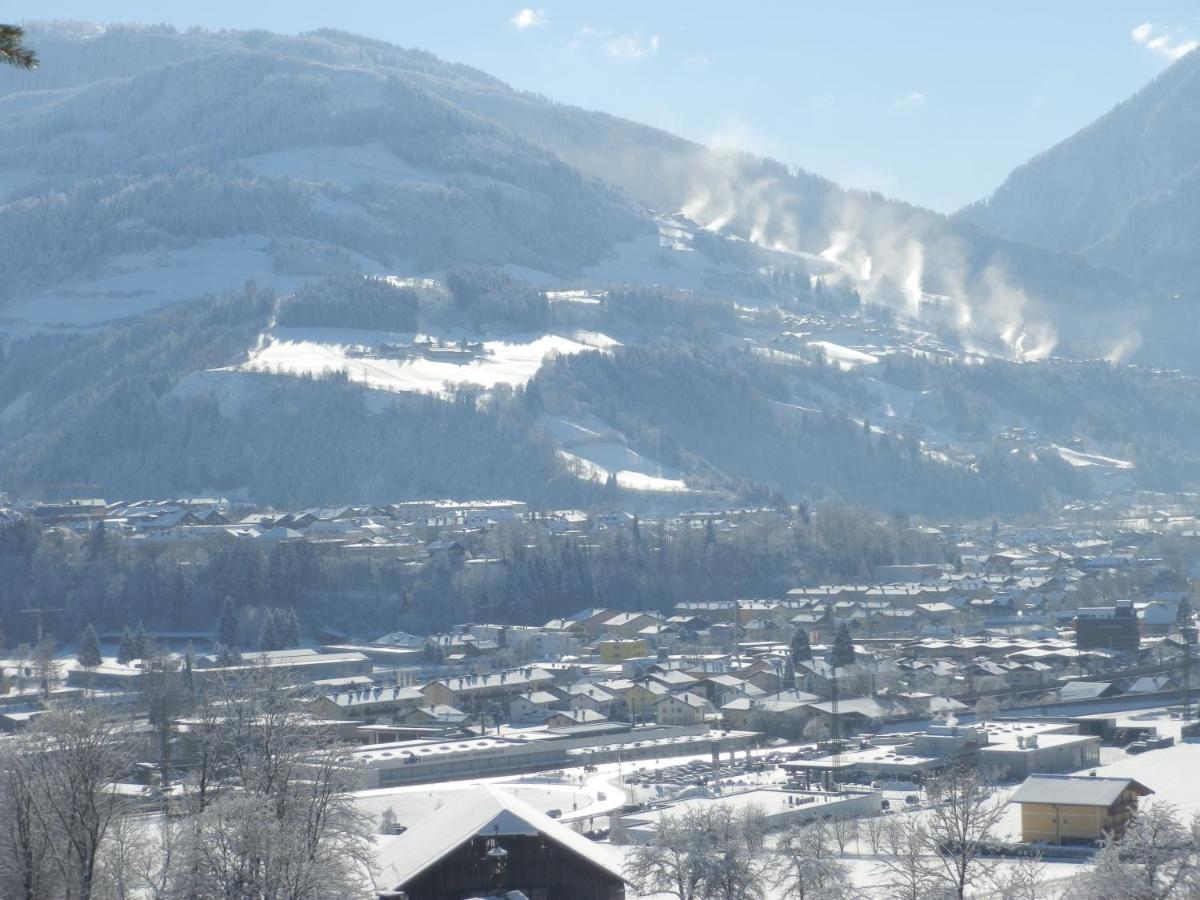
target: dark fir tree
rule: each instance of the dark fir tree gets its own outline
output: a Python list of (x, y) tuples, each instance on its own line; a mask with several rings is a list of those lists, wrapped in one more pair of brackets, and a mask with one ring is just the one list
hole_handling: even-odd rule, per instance
[(133, 646), (135, 659), (146, 659), (150, 656), (151, 642), (146, 632), (145, 627), (143, 622), (139, 621), (136, 632), (133, 635)]
[(283, 647), (288, 649), (298, 647), (301, 641), (300, 625), (296, 611), (294, 607), (290, 607), (287, 612), (283, 622), (282, 634), (283, 638)]
[(36, 53), (24, 43), (24, 30), (19, 26), (8, 24), (0, 24), (0, 64), (6, 64), (27, 70), (37, 67), (38, 61)]
[(134, 638), (127, 625), (123, 631), (120, 641), (116, 658), (118, 663), (124, 665), (128, 664), (131, 660), (137, 657)]
[(793, 666), (798, 663), (812, 660), (812, 652), (808, 632), (802, 628), (797, 628), (790, 645), (790, 661)]
[(280, 609), (271, 606), (267, 610), (262, 622), (257, 649), (264, 651), (273, 651), (282, 649), (283, 641), (283, 624), (280, 620)]
[(195, 695), (195, 685), (194, 672), (195, 654), (193, 645), (190, 640), (186, 647), (182, 669), (182, 676), (185, 689), (191, 694)]
[(841, 668), (853, 664), (855, 660), (855, 651), (847, 625), (844, 623), (838, 626), (829, 658), (830, 665), (836, 668)]
[(103, 663), (97, 633), (92, 625), (88, 623), (81, 637), (77, 658), (80, 665), (87, 669), (94, 669)]
[(226, 595), (221, 607), (217, 628), (217, 642), (227, 648), (234, 648), (237, 644), (237, 614), (231, 597)]

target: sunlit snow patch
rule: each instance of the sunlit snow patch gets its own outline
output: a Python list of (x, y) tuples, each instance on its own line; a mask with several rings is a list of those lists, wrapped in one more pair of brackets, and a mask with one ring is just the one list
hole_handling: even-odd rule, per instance
[(518, 386), (526, 384), (537, 372), (547, 357), (599, 350), (608, 345), (606, 335), (580, 334), (580, 341), (553, 334), (482, 342), (483, 353), (467, 363), (421, 358), (395, 359), (355, 354), (353, 344), (266, 336), (237, 369), (241, 371), (295, 375), (315, 375), (344, 372), (351, 381), (380, 390), (446, 395), (456, 384), (490, 389), (501, 385)]
[[(615, 471), (618, 486), (631, 490), (669, 492), (681, 492), (690, 490), (681, 478), (666, 477), (649, 472), (616, 467), (619, 461), (610, 469), (580, 455), (560, 449), (556, 452), (565, 460), (579, 477), (589, 480), (604, 482)], [(631, 463), (644, 468), (649, 462), (631, 450), (617, 444), (591, 444), (577, 449), (590, 455), (627, 455)]]
[(1133, 469), (1135, 466), (1133, 462), (1104, 456), (1097, 454), (1081, 452), (1060, 446), (1054, 444), (1054, 448), (1062, 459), (1069, 464), (1076, 467), (1095, 467), (1121, 469)]
[(864, 365), (876, 364), (880, 361), (876, 356), (828, 341), (819, 340), (808, 342), (808, 346), (821, 351), (829, 362), (843, 369), (849, 370)]

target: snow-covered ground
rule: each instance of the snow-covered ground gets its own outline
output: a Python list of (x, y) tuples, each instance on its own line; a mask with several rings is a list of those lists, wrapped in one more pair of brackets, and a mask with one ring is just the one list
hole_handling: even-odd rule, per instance
[[(519, 336), (483, 342), (484, 354), (465, 364), (420, 358), (394, 359), (352, 355), (350, 349), (364, 342), (346, 338), (365, 337), (363, 332), (348, 334), (344, 330), (298, 329), (280, 329), (278, 333), (268, 333), (251, 352), (248, 359), (234, 368), (238, 371), (298, 375), (344, 372), (351, 381), (379, 390), (444, 395), (455, 385), (469, 385), (489, 389), (502, 385), (522, 386), (536, 374), (547, 357), (605, 349), (612, 340), (595, 333), (580, 333), (573, 339), (553, 334)], [(298, 331), (311, 332), (307, 337), (297, 336)]]
[(850, 370), (865, 365), (877, 364), (879, 360), (877, 356), (825, 340), (808, 341), (808, 346), (821, 351), (829, 362), (845, 370)]
[(1105, 456), (1093, 453), (1088, 453), (1071, 449), (1057, 445), (1053, 445), (1054, 449), (1064, 461), (1075, 467), (1094, 467), (1118, 469), (1131, 469), (1135, 467), (1133, 462)]
[(592, 417), (581, 423), (546, 415), (537, 423), (541, 431), (561, 445), (558, 453), (581, 478), (602, 482), (615, 472), (619, 486), (633, 490), (676, 492), (688, 490), (682, 471), (644, 456), (624, 445), (623, 440), (610, 426)]
[(169, 303), (241, 287), (250, 279), (284, 293), (295, 289), (306, 279), (274, 274), (272, 257), (264, 250), (269, 240), (263, 236), (246, 235), (238, 237), (203, 241), (185, 249), (123, 255), (112, 259), (109, 273), (94, 279), (75, 283), (6, 308), (4, 317), (36, 327), (63, 325), (91, 326), (132, 315), (145, 313)]

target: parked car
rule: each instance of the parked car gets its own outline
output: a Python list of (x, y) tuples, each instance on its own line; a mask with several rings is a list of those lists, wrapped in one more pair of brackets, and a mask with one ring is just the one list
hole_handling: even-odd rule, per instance
[(1146, 741), (1135, 741), (1126, 746), (1126, 752), (1132, 754), (1139, 754), (1148, 751), (1150, 748)]

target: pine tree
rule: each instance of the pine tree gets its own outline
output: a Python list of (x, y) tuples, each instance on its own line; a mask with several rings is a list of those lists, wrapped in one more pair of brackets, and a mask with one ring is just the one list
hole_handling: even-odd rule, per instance
[(798, 663), (812, 660), (812, 652), (808, 632), (802, 628), (797, 628), (790, 645), (790, 660), (793, 666)]
[(283, 634), (283, 648), (294, 648), (298, 647), (301, 641), (301, 637), (300, 626), (297, 614), (294, 607), (290, 607), (283, 621), (282, 636)]
[(77, 662), (86, 669), (92, 669), (102, 665), (102, 658), (97, 633), (92, 625), (88, 624), (83, 633), (77, 655)]
[(218, 665), (222, 667), (236, 665), (242, 661), (241, 655), (236, 648), (225, 645), (218, 642), (214, 644), (212, 650)]
[(829, 664), (835, 668), (841, 668), (853, 664), (856, 658), (852, 640), (847, 625), (843, 623), (837, 628), (829, 659)]
[(139, 621), (136, 632), (133, 635), (133, 646), (135, 658), (140, 659), (147, 659), (151, 654), (151, 642), (146, 633), (144, 623)]
[(184, 684), (189, 693), (195, 695), (194, 664), (195, 654), (193, 644), (189, 640), (185, 652), (182, 673)]
[(125, 665), (129, 663), (132, 659), (137, 658), (134, 638), (127, 625), (123, 631), (116, 658), (118, 663)]
[(36, 53), (24, 44), (24, 30), (19, 26), (8, 24), (0, 24), (0, 64), (6, 64), (25, 69), (37, 68), (38, 60)]
[(272, 651), (281, 649), (282, 637), (282, 632), (278, 608), (269, 607), (264, 616), (259, 636), (258, 649), (262, 651)]
[(237, 614), (231, 597), (226, 596), (222, 604), (217, 629), (217, 643), (232, 649), (237, 645)]

